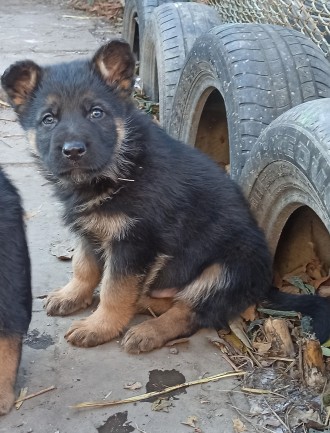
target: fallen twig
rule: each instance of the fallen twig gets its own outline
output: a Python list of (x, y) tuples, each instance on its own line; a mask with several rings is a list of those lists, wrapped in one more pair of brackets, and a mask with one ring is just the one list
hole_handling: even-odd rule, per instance
[(161, 391), (156, 391), (135, 396), (126, 399), (110, 401), (106, 402), (105, 401), (87, 402), (77, 404), (70, 407), (75, 408), (90, 408), (112, 406), (121, 404), (134, 402), (141, 401), (147, 399), (151, 397), (159, 396), (170, 392), (179, 389), (191, 386), (220, 380), (221, 379), (237, 376), (241, 376), (247, 373), (240, 371), (238, 372), (227, 372), (207, 377), (193, 381), (183, 383), (169, 387), (168, 387)]
[(51, 386), (47, 388), (39, 391), (35, 393), (27, 395), (27, 396), (19, 398), (15, 401), (15, 404), (19, 403), (24, 401), (35, 397), (52, 390), (56, 389), (56, 387), (55, 386)]
[(151, 308), (151, 307), (148, 306), (147, 309), (151, 315), (155, 318), (157, 318), (157, 316)]
[(83, 16), (71, 15), (62, 15), (63, 18), (67, 18), (81, 20), (90, 20), (91, 18), (87, 16)]
[(188, 343), (190, 341), (189, 338), (181, 338), (173, 340), (172, 340), (166, 343), (165, 346), (167, 347), (171, 347), (178, 344)]
[(292, 433), (291, 429), (290, 428), (281, 418), (272, 408), (269, 404), (267, 400), (265, 398), (264, 400), (266, 404), (273, 414), (278, 420), (286, 430), (290, 433)]
[(286, 397), (276, 392), (270, 390), (253, 388), (243, 387), (242, 386), (241, 391), (244, 392), (255, 394), (269, 394), (277, 396), (283, 398), (285, 398)]
[(232, 367), (234, 371), (239, 371), (239, 369), (231, 360), (227, 354), (223, 353), (221, 354), (222, 358), (226, 360), (228, 364)]
[(253, 354), (251, 350), (248, 348), (247, 347), (247, 351), (252, 360), (254, 361), (256, 365), (260, 368), (262, 367), (261, 364), (256, 358)]

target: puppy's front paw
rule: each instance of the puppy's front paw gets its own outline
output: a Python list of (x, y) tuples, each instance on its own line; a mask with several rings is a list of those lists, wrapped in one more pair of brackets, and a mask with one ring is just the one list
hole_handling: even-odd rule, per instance
[(92, 347), (103, 344), (110, 341), (119, 335), (122, 328), (114, 327), (109, 317), (104, 320), (99, 319), (97, 311), (90, 316), (88, 318), (73, 322), (73, 323), (65, 335), (66, 340), (75, 346), (84, 347)]
[(63, 316), (71, 314), (82, 309), (84, 309), (91, 305), (92, 301), (92, 295), (88, 296), (84, 295), (83, 296), (76, 291), (71, 291), (64, 288), (52, 292), (47, 296), (45, 304), (46, 311), (48, 315), (55, 316)]
[(6, 383), (2, 384), (1, 381), (1, 377), (0, 380), (0, 415), (4, 415), (8, 413), (12, 407), (14, 403), (15, 399), (15, 396), (13, 388), (9, 383), (7, 385)]
[(123, 339), (122, 344), (127, 352), (132, 353), (148, 352), (152, 350), (163, 346), (165, 342), (159, 334), (156, 327), (152, 325), (153, 319), (145, 321), (141, 324), (134, 326), (128, 330)]

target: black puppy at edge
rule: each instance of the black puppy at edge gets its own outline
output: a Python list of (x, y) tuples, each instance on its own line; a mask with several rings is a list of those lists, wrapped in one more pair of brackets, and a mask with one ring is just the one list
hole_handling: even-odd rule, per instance
[(28, 328), (31, 318), (32, 299), (31, 292), (30, 263), (23, 222), (23, 214), (18, 193), (11, 183), (0, 169), (0, 415), (6, 414), (12, 406), (15, 398), (14, 389), (16, 377), (21, 355), (22, 339)]
[(127, 42), (114, 40), (100, 48), (91, 60), (41, 67), (29, 60), (13, 64), (3, 75), (2, 84), (27, 134), (45, 175), (54, 185), (57, 194), (64, 204), (64, 221), (78, 235), (79, 243), (73, 262), (73, 279), (63, 288), (50, 294), (46, 302), (47, 313), (51, 315), (68, 315), (91, 304), (94, 290), (100, 282), (100, 303), (96, 311), (87, 318), (73, 323), (65, 338), (74, 345), (87, 347), (105, 343), (123, 332), (136, 312), (151, 307), (159, 316), (129, 329), (123, 339), (124, 348), (130, 352), (148, 351), (162, 346), (169, 340), (194, 333), (199, 327), (223, 327), (252, 304), (266, 300), (274, 308), (297, 311), (313, 316), (315, 333), (322, 342), (330, 336), (330, 307), (327, 301), (316, 296), (294, 296), (281, 293), (272, 288), (272, 262), (263, 233), (257, 226), (237, 185), (213, 162), (200, 152), (173, 139), (136, 108), (130, 97), (133, 84), (135, 62)]

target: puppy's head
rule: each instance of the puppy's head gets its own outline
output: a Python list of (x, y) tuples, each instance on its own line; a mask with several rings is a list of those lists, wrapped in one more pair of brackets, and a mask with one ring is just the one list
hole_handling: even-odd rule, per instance
[(1, 84), (17, 114), (21, 124), (26, 131), (34, 152), (41, 160), (46, 169), (54, 177), (59, 180), (77, 183), (91, 182), (95, 178), (116, 175), (124, 161), (118, 161), (125, 138), (125, 123), (129, 102), (129, 97), (133, 88), (135, 61), (128, 44), (121, 40), (114, 40), (98, 49), (91, 61), (77, 61), (46, 67), (42, 67), (31, 61), (21, 61), (10, 66), (4, 73), (1, 79)]

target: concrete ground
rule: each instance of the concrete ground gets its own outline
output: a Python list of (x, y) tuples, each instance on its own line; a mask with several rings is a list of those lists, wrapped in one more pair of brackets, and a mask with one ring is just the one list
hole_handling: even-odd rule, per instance
[[(29, 433), (70, 433), (76, 431), (80, 433), (109, 432), (120, 433), (135, 432), (156, 433), (215, 432), (230, 433), (234, 431), (233, 421), (238, 415), (228, 404), (229, 398), (226, 392), (239, 384), (229, 379), (219, 382), (191, 387), (164, 402), (168, 412), (153, 410), (152, 402), (144, 402), (91, 410), (74, 410), (69, 406), (84, 401), (126, 398), (155, 388), (160, 384), (169, 385), (231, 370), (217, 349), (209, 343), (208, 336), (217, 336), (213, 330), (201, 331), (187, 343), (176, 346), (177, 350), (166, 348), (148, 354), (130, 355), (122, 351), (119, 340), (95, 348), (83, 349), (70, 346), (62, 337), (72, 321), (91, 312), (83, 312), (73, 317), (61, 318), (47, 317), (43, 308), (44, 297), (50, 290), (60, 287), (69, 280), (71, 269), (70, 261), (60, 261), (56, 255), (59, 247), (72, 248), (73, 240), (60, 222), (60, 205), (52, 195), (51, 187), (40, 175), (28, 151), (25, 138), (12, 110), (0, 103), (0, 162), (21, 192), (26, 213), (27, 230), (32, 264), (34, 302), (32, 323), (25, 343), (17, 386), (17, 393), (23, 387), (28, 387), (28, 394), (37, 392), (51, 386), (56, 386), (54, 390), (24, 402), (19, 410), (14, 408), (9, 415), (0, 419), (0, 432)], [(105, 40), (116, 36), (114, 28), (100, 20), (69, 9), (57, 2), (30, 0), (1, 0), (0, 5), (0, 74), (13, 62), (27, 57), (43, 64), (68, 60), (90, 54)], [(123, 389), (126, 383), (138, 381), (143, 386), (136, 390)], [(196, 428), (181, 424), (191, 416), (196, 416)], [(235, 403), (244, 409), (244, 397), (235, 397)]]

